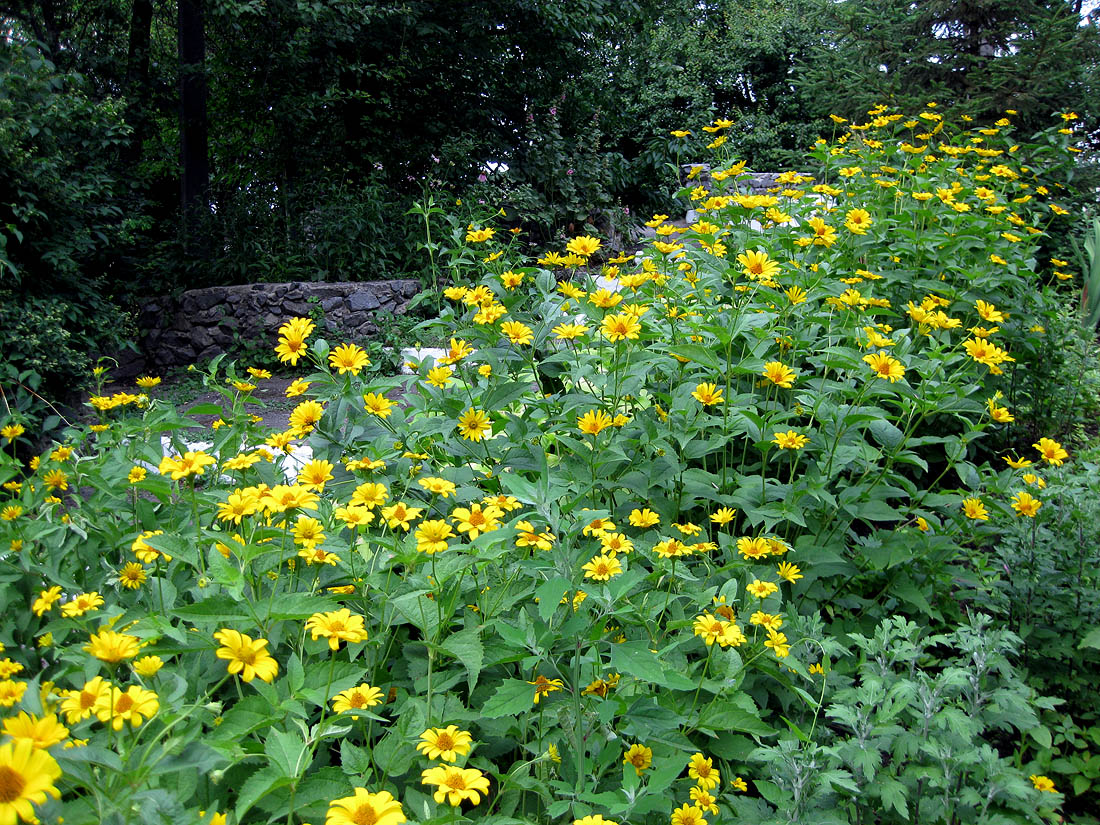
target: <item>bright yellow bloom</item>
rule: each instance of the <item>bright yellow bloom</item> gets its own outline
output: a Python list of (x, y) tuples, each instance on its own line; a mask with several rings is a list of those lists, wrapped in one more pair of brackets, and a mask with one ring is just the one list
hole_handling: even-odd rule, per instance
[(135, 728), (141, 725), (146, 719), (155, 715), (159, 709), (159, 700), (157, 694), (141, 687), (132, 685), (124, 691), (120, 687), (111, 686), (98, 697), (94, 709), (95, 714), (100, 722), (111, 725), (115, 731), (121, 730), (127, 720)]
[(706, 757), (701, 753), (695, 753), (689, 761), (689, 777), (696, 780), (696, 784), (706, 791), (720, 784), (720, 773), (713, 765), (712, 759)]
[(27, 686), (27, 682), (19, 682), (8, 679), (0, 680), (0, 707), (10, 707), (21, 701)]
[(83, 647), (85, 651), (104, 662), (115, 663), (135, 657), (140, 650), (140, 643), (138, 638), (131, 635), (119, 633), (108, 629), (104, 629), (90, 637), (89, 643)]
[(749, 250), (744, 253), (737, 255), (737, 261), (742, 265), (742, 273), (751, 280), (767, 280), (772, 279), (780, 272), (780, 266), (777, 261), (770, 259), (766, 251)]
[(311, 639), (316, 640), (320, 637), (326, 638), (332, 651), (337, 650), (341, 641), (351, 644), (360, 643), (366, 641), (368, 637), (364, 624), (364, 617), (360, 615), (351, 613), (349, 609), (343, 608), (339, 610), (313, 614), (306, 622), (305, 629), (311, 632)]
[[(24, 711), (15, 716), (3, 720), (3, 734), (15, 741), (25, 741), (30, 743), (33, 748), (44, 750), (64, 740), (69, 734), (69, 730), (58, 720), (56, 715), (51, 713), (40, 718)], [(0, 794), (0, 803), (7, 801)], [(0, 778), (4, 769), (0, 766)], [(0, 784), (0, 792), (4, 786)]]
[(464, 439), (479, 442), (484, 438), (486, 434), (491, 433), (491, 423), (487, 413), (471, 407), (461, 414), (458, 420), (458, 428), (461, 435)]
[(778, 591), (778, 586), (774, 583), (756, 579), (745, 587), (745, 590), (758, 599), (763, 599), (772, 594)]
[(230, 674), (239, 674), (246, 683), (257, 677), (270, 684), (278, 673), (278, 663), (265, 648), (268, 644), (268, 639), (260, 638), (253, 641), (251, 637), (230, 629), (221, 629), (214, 634), (214, 638), (222, 645), (216, 652), (217, 657), (228, 661), (227, 669)]
[(1044, 792), (1056, 793), (1055, 785), (1052, 780), (1045, 776), (1033, 774), (1029, 776), (1029, 780), (1032, 781), (1034, 788), (1039, 791)]
[(851, 233), (859, 235), (865, 235), (869, 226), (873, 223), (871, 216), (866, 210), (858, 208), (847, 211), (845, 222), (845, 226)]
[(151, 678), (163, 667), (164, 662), (161, 657), (154, 655), (148, 655), (135, 660), (132, 664), (133, 671), (138, 675), (144, 678)]
[(904, 377), (905, 370), (900, 361), (883, 351), (866, 355), (861, 359), (867, 363), (878, 378), (886, 379), (893, 383)]
[(1042, 459), (1047, 463), (1054, 466), (1060, 466), (1069, 456), (1067, 451), (1062, 447), (1060, 443), (1047, 437), (1042, 437), (1038, 442), (1032, 445), (1041, 453)]
[(363, 788), (355, 788), (352, 796), (332, 800), (326, 815), (325, 825), (385, 825), (399, 825), (407, 820), (400, 803), (387, 791), (372, 793)]
[(471, 768), (461, 768), (449, 765), (433, 767), (422, 772), (422, 784), (438, 786), (432, 797), (439, 804), (445, 800), (455, 808), (467, 799), (475, 806), (481, 802), (481, 794), (487, 794), (489, 789), (489, 781), (479, 770)]
[(92, 610), (96, 610), (105, 602), (98, 592), (94, 592), (80, 594), (61, 606), (61, 611), (62, 615), (68, 618), (80, 616)]
[(630, 765), (634, 768), (637, 775), (641, 776), (644, 770), (648, 769), (652, 763), (652, 750), (644, 745), (638, 744), (633, 744), (627, 750), (624, 755), (623, 762)]
[(797, 374), (794, 370), (780, 362), (776, 361), (772, 361), (765, 364), (763, 372), (764, 377), (776, 385), (785, 388), (791, 388), (795, 379)]
[(455, 493), (456, 485), (452, 482), (446, 479), (435, 477), (426, 477), (417, 480), (417, 483), (429, 492), (440, 495), (441, 497), (446, 498)]
[(1015, 494), (1013, 498), (1012, 508), (1020, 515), (1034, 518), (1042, 504), (1041, 500), (1034, 498), (1029, 492), (1022, 491)]
[(611, 416), (602, 410), (591, 410), (578, 417), (577, 422), (578, 429), (583, 433), (594, 435), (598, 435), (602, 430), (612, 426), (613, 421)]
[(443, 389), (451, 382), (454, 371), (451, 367), (445, 366), (438, 366), (430, 369), (427, 376), (427, 382), (431, 385)]
[(634, 508), (628, 516), (629, 523), (634, 527), (643, 528), (654, 526), (660, 523), (660, 516), (653, 511), (647, 508), (640, 509)]
[(342, 713), (370, 708), (380, 704), (385, 696), (379, 688), (364, 683), (357, 686), (343, 691), (332, 697), (333, 711), (337, 713)]
[(53, 605), (61, 599), (62, 589), (60, 586), (53, 586), (48, 589), (41, 591), (39, 595), (35, 600), (32, 606), (32, 611), (35, 616), (39, 617), (52, 610)]
[(684, 804), (680, 808), (674, 809), (671, 815), (670, 820), (671, 825), (708, 825), (703, 815), (703, 811), (697, 806)]
[(328, 358), (330, 366), (338, 371), (341, 375), (349, 373), (357, 376), (363, 368), (370, 365), (370, 361), (365, 350), (352, 343), (346, 343), (338, 346), (331, 351)]
[(705, 406), (716, 405), (724, 403), (723, 390), (718, 388), (716, 384), (712, 383), (700, 383), (692, 393), (692, 397)]
[(573, 254), (586, 258), (590, 256), (600, 249), (601, 245), (601, 241), (594, 237), (585, 235), (576, 237), (570, 240), (566, 246), (566, 251)]
[(585, 571), (584, 577), (599, 581), (607, 581), (611, 578), (622, 573), (622, 568), (617, 558), (612, 555), (601, 554), (594, 557), (581, 568)]
[(365, 409), (368, 413), (384, 419), (390, 415), (396, 404), (383, 395), (375, 393), (368, 393), (363, 396)]
[(615, 315), (609, 315), (604, 318), (601, 327), (601, 332), (609, 341), (614, 342), (626, 339), (631, 340), (638, 340), (641, 329), (641, 324), (634, 315), (627, 313), (623, 313)]
[(451, 526), (442, 520), (426, 520), (420, 523), (415, 533), (417, 544), (416, 551), (431, 555), (446, 550), (448, 546), (447, 539), (455, 535)]
[(446, 728), (429, 728), (422, 733), (416, 749), (432, 760), (439, 759), (445, 762), (455, 762), (459, 756), (468, 754), (471, 750), (472, 736), (468, 731), (460, 730), (454, 725), (450, 725)]
[(983, 502), (978, 498), (966, 498), (962, 503), (964, 514), (968, 519), (975, 520), (988, 521), (989, 514), (985, 507)]
[(394, 529), (398, 527), (407, 532), (410, 528), (412, 520), (420, 517), (423, 511), (423, 508), (412, 507), (402, 502), (398, 502), (388, 507), (381, 508), (381, 516), (387, 523), (388, 527)]
[(803, 577), (799, 567), (789, 562), (781, 562), (778, 566), (778, 575), (792, 584)]
[(47, 795), (59, 800), (60, 794), (54, 783), (61, 778), (61, 770), (54, 758), (45, 750), (35, 748), (31, 742), (23, 738), (0, 745), (0, 822), (4, 825), (15, 825), (17, 817), (24, 822), (35, 823), (39, 821), (32, 806), (45, 804)]
[(481, 534), (493, 531), (500, 527), (500, 519), (503, 515), (503, 511), (493, 505), (482, 506), (475, 502), (469, 508), (463, 507), (457, 507), (451, 512), (451, 517), (460, 533), (467, 533), (470, 539), (474, 540)]
[(533, 330), (525, 324), (517, 321), (506, 321), (501, 324), (501, 332), (509, 339), (511, 343), (518, 346), (523, 345), (530, 345), (533, 340)]
[(792, 430), (785, 432), (775, 432), (772, 442), (782, 449), (787, 449), (798, 450), (805, 446), (809, 441), (809, 437)]

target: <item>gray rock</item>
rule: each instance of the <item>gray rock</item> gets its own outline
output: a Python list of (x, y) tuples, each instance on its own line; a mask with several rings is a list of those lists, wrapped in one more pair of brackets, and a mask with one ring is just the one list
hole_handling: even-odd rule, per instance
[(368, 311), (376, 309), (380, 307), (380, 302), (372, 290), (361, 289), (349, 295), (349, 303), (350, 309), (354, 312)]

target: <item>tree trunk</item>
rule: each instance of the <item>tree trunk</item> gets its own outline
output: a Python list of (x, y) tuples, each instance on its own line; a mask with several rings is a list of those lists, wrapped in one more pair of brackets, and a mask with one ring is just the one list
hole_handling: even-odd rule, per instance
[(207, 97), (208, 92), (205, 73), (205, 38), (202, 6), (203, 0), (179, 0), (178, 15), (178, 42), (180, 69), (181, 204), (184, 249), (189, 257), (208, 258), (209, 247), (202, 228), (209, 214), (209, 179)]
[(151, 36), (151, 26), (153, 11), (152, 0), (133, 0), (126, 74), (126, 93), (128, 98), (127, 119), (133, 130), (130, 142), (123, 151), (122, 156), (125, 167), (132, 169), (140, 162), (143, 152), (143, 143), (148, 132), (150, 95), (150, 80), (149, 76)]

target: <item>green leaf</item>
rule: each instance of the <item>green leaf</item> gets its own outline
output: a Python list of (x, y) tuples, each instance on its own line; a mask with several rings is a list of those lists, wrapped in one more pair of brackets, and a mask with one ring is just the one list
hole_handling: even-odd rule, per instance
[(350, 776), (366, 774), (370, 771), (372, 766), (369, 751), (353, 744), (347, 739), (343, 739), (340, 744), (341, 766), (344, 772)]
[(301, 775), (307, 766), (306, 752), (307, 746), (298, 733), (270, 730), (264, 744), (264, 750), (273, 766), (285, 776), (294, 779)]
[(549, 623), (566, 592), (572, 587), (572, 583), (563, 577), (558, 576), (540, 585), (535, 591), (535, 597), (538, 601), (538, 614), (543, 621)]
[(1089, 648), (1096, 649), (1100, 649), (1100, 627), (1097, 627), (1088, 632), (1081, 641), (1078, 646), (1078, 649)]
[(508, 716), (516, 716), (530, 711), (533, 705), (535, 690), (534, 686), (523, 680), (508, 679), (504, 681), (482, 707), (481, 715), (487, 718), (498, 718)]
[(237, 822), (242, 821), (244, 814), (260, 800), (274, 791), (287, 785), (294, 781), (289, 777), (281, 774), (275, 769), (271, 767), (266, 767), (254, 773), (243, 783), (238, 794), (235, 810)]
[[(714, 734), (729, 732), (739, 732), (757, 736), (771, 736), (777, 731), (761, 720), (759, 710), (750, 710), (742, 705), (744, 700), (749, 698), (742, 693), (738, 698), (743, 701), (735, 704), (724, 697), (711, 704), (701, 713), (697, 726)], [(751, 698), (746, 704), (753, 705)]]
[(484, 662), (484, 651), (479, 628), (467, 628), (453, 634), (444, 641), (441, 646), (443, 650), (449, 653), (465, 666), (468, 674), (468, 684), (471, 694), (476, 686)]

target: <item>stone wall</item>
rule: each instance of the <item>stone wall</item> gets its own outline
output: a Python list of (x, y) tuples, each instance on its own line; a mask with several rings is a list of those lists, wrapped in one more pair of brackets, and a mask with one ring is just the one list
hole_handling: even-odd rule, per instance
[(142, 307), (138, 321), (141, 334), (142, 363), (131, 365), (138, 370), (153, 370), (185, 365), (208, 359), (232, 347), (237, 337), (274, 347), (278, 326), (291, 317), (308, 316), (318, 307), (323, 311), (326, 322), (343, 340), (360, 341), (377, 333), (375, 315), (380, 312), (403, 313), (408, 302), (421, 289), (418, 280), (403, 279), (377, 282), (314, 283), (302, 282), (215, 287), (187, 291), (175, 299), (168, 297), (147, 300)]

